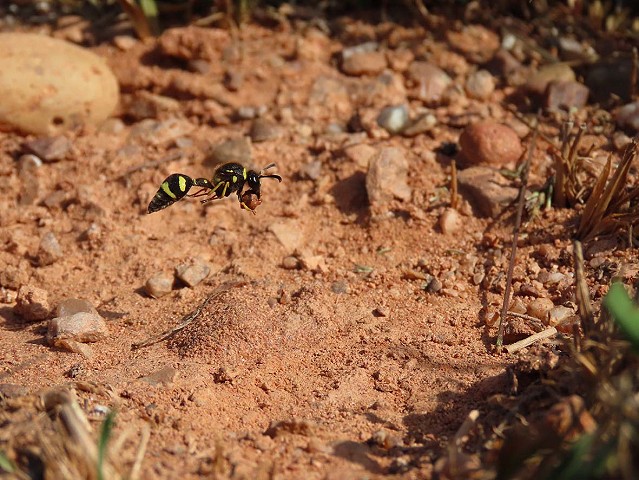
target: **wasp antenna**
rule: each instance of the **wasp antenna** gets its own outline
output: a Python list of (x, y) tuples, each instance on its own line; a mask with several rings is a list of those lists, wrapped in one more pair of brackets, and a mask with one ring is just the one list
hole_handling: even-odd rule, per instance
[(262, 172), (263, 172), (267, 170), (276, 166), (276, 163), (273, 162), (262, 168)]
[(280, 182), (282, 181), (282, 177), (278, 175), (274, 174), (270, 174), (272, 175), (260, 175), (259, 177), (260, 179), (265, 178), (272, 178), (277, 180)]

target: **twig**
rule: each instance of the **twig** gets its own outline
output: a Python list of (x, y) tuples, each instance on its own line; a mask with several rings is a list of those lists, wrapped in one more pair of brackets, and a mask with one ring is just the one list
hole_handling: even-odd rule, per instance
[(639, 70), (639, 52), (637, 47), (633, 47), (632, 52), (632, 66), (630, 80), (630, 95), (631, 101), (636, 100), (639, 88), (638, 82)]
[(576, 292), (577, 305), (583, 331), (586, 336), (594, 330), (594, 316), (587, 284), (585, 279), (583, 254), (581, 241), (575, 240), (573, 245), (575, 270)]
[(136, 480), (140, 477), (140, 473), (142, 462), (150, 436), (150, 428), (146, 424), (142, 430), (142, 437), (138, 448), (133, 466), (132, 466), (129, 478), (132, 480)]
[(506, 286), (499, 324), (496, 346), (500, 348), (503, 344), (503, 338), (505, 318), (508, 312), (515, 261), (517, 245), (523, 212), (525, 204), (525, 197), (528, 180), (528, 176), (535, 146), (539, 127), (539, 122), (537, 122), (534, 129), (527, 157), (522, 171), (516, 218), (514, 227), (511, 254), (506, 281)]
[(513, 353), (526, 347), (537, 341), (543, 340), (551, 337), (558, 333), (557, 329), (554, 327), (550, 327), (540, 332), (538, 332), (530, 336), (512, 344), (508, 345), (504, 347), (508, 353)]
[(458, 207), (459, 199), (458, 192), (457, 169), (455, 160), (453, 160), (451, 164), (451, 196), (450, 205), (455, 211)]
[(195, 310), (194, 310), (184, 317), (182, 323), (171, 329), (159, 335), (151, 337), (142, 342), (132, 344), (130, 349), (135, 350), (158, 343), (171, 337), (182, 330), (199, 317), (200, 314), (210, 301), (232, 288), (246, 284), (246, 282), (227, 282), (217, 287)]

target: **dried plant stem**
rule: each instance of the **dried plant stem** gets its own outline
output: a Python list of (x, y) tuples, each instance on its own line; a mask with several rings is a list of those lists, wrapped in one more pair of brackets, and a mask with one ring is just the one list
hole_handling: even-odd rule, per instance
[(132, 480), (138, 480), (140, 476), (142, 461), (144, 457), (150, 436), (150, 428), (146, 424), (142, 430), (142, 435), (133, 466), (132, 466), (129, 478)]
[(576, 295), (578, 310), (584, 335), (587, 336), (594, 330), (594, 316), (584, 272), (584, 263), (582, 245), (580, 241), (574, 241), (573, 247), (574, 251), (575, 276), (576, 284)]
[(540, 332), (538, 332), (530, 336), (512, 344), (508, 345), (504, 347), (508, 353), (513, 353), (526, 347), (532, 344), (537, 341), (540, 341), (553, 336), (558, 333), (557, 329), (554, 327), (550, 327)]
[(151, 337), (142, 342), (132, 344), (131, 349), (134, 350), (149, 346), (167, 339), (179, 332), (199, 317), (204, 308), (208, 305), (209, 302), (223, 293), (235, 287), (240, 286), (245, 284), (245, 282), (227, 282), (217, 287), (195, 310), (194, 310), (185, 316), (180, 324), (175, 327), (156, 336)]
[(451, 208), (456, 209), (458, 208), (459, 204), (458, 186), (457, 175), (456, 162), (453, 160), (451, 164), (451, 201), (450, 199)]
[(637, 98), (639, 86), (638, 84), (639, 68), (639, 52), (637, 47), (633, 47), (632, 52), (632, 66), (630, 80), (630, 90), (631, 100), (635, 100)]
[(505, 320), (509, 308), (512, 285), (512, 280), (515, 262), (517, 245), (523, 212), (525, 204), (525, 198), (532, 155), (535, 148), (539, 126), (539, 122), (537, 122), (534, 129), (527, 157), (525, 161), (521, 176), (521, 185), (519, 193), (516, 217), (513, 233), (511, 253), (506, 281), (506, 286), (502, 308), (500, 316), (496, 345), (498, 347), (503, 346), (503, 339)]

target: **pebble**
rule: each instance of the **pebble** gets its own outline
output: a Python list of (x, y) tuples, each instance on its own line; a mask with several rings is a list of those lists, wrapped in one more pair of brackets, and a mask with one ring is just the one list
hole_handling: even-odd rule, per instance
[(256, 107), (252, 106), (242, 106), (237, 109), (236, 113), (236, 117), (240, 120), (248, 120), (256, 118), (258, 114)]
[(82, 343), (91, 343), (100, 341), (106, 338), (109, 334), (108, 328), (105, 321), (100, 315), (84, 312), (80, 312), (69, 316), (52, 318), (49, 322), (47, 333), (47, 341), (52, 345), (57, 346), (61, 340), (70, 340)]
[(77, 353), (87, 358), (92, 358), (93, 352), (91, 348), (87, 345), (79, 342), (75, 340), (63, 338), (58, 340), (54, 343), (52, 343), (55, 347), (63, 349), (73, 353)]
[(383, 205), (389, 203), (394, 197), (404, 200), (409, 200), (411, 195), (411, 190), (407, 183), (408, 166), (408, 162), (401, 149), (393, 147), (388, 147), (380, 149), (376, 155), (371, 158), (366, 178), (366, 188), (370, 205)]
[(140, 43), (135, 37), (128, 35), (116, 35), (112, 40), (115, 46), (121, 50), (125, 51), (129, 50)]
[(176, 277), (189, 287), (194, 287), (206, 278), (211, 273), (211, 267), (203, 259), (196, 258), (190, 263), (181, 264), (175, 267), (175, 273)]
[(525, 89), (532, 94), (542, 97), (544, 95), (549, 84), (554, 81), (569, 82), (574, 82), (576, 79), (575, 74), (571, 67), (563, 63), (556, 63), (554, 64), (549, 64), (542, 67), (529, 79), (525, 85)]
[(525, 314), (527, 310), (526, 306), (522, 298), (520, 297), (514, 297), (511, 303), (509, 310), (511, 312), (522, 314)]
[(129, 99), (131, 100), (124, 105), (124, 113), (136, 121), (151, 118), (158, 118), (161, 114), (176, 112), (180, 109), (180, 105), (179, 101), (173, 98), (156, 94), (143, 90), (139, 90)]
[(114, 135), (119, 134), (124, 131), (126, 127), (125, 123), (121, 119), (117, 118), (109, 118), (100, 124), (98, 131), (103, 134), (110, 135)]
[(348, 294), (352, 291), (347, 281), (341, 280), (340, 280), (332, 283), (331, 288), (332, 292), (338, 294)]
[(168, 365), (146, 376), (139, 378), (143, 381), (153, 386), (165, 385), (169, 385), (175, 382), (180, 372), (175, 368), (169, 365)]
[(468, 199), (478, 214), (491, 218), (495, 218), (500, 215), (502, 211), (513, 203), (518, 196), (519, 192), (517, 188), (510, 187), (506, 179), (495, 170), (488, 167), (472, 167), (458, 172), (458, 183), (460, 190)]
[(416, 61), (412, 63), (407, 72), (408, 78), (414, 86), (413, 94), (417, 99), (421, 100), (428, 106), (436, 106), (444, 100), (448, 89), (452, 84), (452, 80), (449, 75), (440, 68), (433, 64), (421, 61)]
[(299, 259), (301, 267), (305, 270), (316, 272), (326, 272), (326, 266), (324, 257), (321, 255), (304, 255)]
[(426, 288), (426, 290), (430, 293), (437, 293), (442, 290), (443, 286), (441, 281), (435, 277), (433, 277), (433, 278), (428, 284)]
[(368, 168), (370, 160), (377, 152), (377, 149), (367, 144), (362, 143), (349, 146), (344, 149), (344, 153), (347, 158), (355, 163), (360, 167), (364, 168)]
[(24, 142), (24, 148), (38, 157), (45, 162), (52, 162), (64, 159), (69, 151), (71, 144), (69, 140), (65, 136), (59, 135), (60, 136), (48, 137), (40, 137)]
[(20, 286), (13, 311), (25, 320), (34, 322), (44, 320), (49, 317), (51, 309), (48, 299), (48, 291), (39, 288), (30, 286)]
[(520, 138), (512, 128), (489, 119), (470, 124), (462, 133), (459, 140), (463, 156), (463, 162), (465, 166), (488, 165), (499, 167), (514, 165), (524, 151)]
[(573, 108), (583, 108), (586, 104), (590, 93), (588, 87), (576, 81), (553, 81), (549, 83), (545, 93), (545, 107), (550, 110), (555, 110), (562, 109), (569, 110)]
[(639, 132), (639, 100), (622, 106), (615, 113), (615, 118), (617, 123), (620, 127), (634, 130), (635, 132)]
[(459, 32), (452, 29), (447, 29), (446, 36), (448, 42), (452, 47), (474, 63), (483, 63), (488, 61), (500, 47), (500, 38), (495, 32), (481, 25), (468, 25), (463, 27)]
[(53, 264), (63, 256), (62, 249), (54, 233), (52, 232), (47, 232), (42, 236), (36, 258), (39, 266), (45, 266)]
[(19, 194), (19, 201), (20, 205), (30, 205), (34, 204), (40, 193), (41, 187), (41, 183), (37, 172), (42, 163), (41, 159), (35, 155), (31, 154), (20, 155), (18, 162), (18, 174), (22, 184), (22, 188)]
[(490, 61), (488, 67), (491, 72), (499, 77), (507, 79), (522, 69), (522, 64), (507, 50), (501, 49), (498, 50)]
[(495, 78), (486, 70), (482, 69), (472, 73), (467, 79), (465, 87), (468, 97), (480, 100), (484, 100), (488, 99), (495, 89)]
[[(614, 131), (612, 138), (612, 143), (618, 152), (623, 152), (627, 146), (632, 142), (632, 138), (627, 135), (621, 131)], [(637, 127), (639, 127), (639, 109), (638, 107), (637, 122)]]
[(563, 61), (577, 61), (591, 63), (598, 57), (594, 49), (589, 45), (585, 45), (575, 39), (568, 37), (559, 37), (558, 42), (560, 57)]
[(390, 309), (384, 306), (380, 305), (375, 308), (372, 313), (376, 317), (388, 317), (390, 314)]
[(303, 178), (313, 180), (317, 180), (320, 178), (322, 170), (322, 162), (319, 160), (313, 160), (303, 165), (300, 169), (300, 176)]
[(237, 138), (231, 138), (217, 145), (212, 150), (206, 162), (216, 164), (222, 164), (232, 162), (243, 164), (250, 164), (252, 154), (251, 153), (251, 142), (249, 137), (241, 137)]
[(439, 225), (443, 234), (448, 235), (453, 234), (459, 231), (463, 225), (462, 219), (459, 213), (456, 209), (450, 208), (446, 208), (439, 218)]
[(552, 308), (548, 313), (548, 317), (547, 326), (556, 326), (560, 323), (572, 316), (575, 312), (570, 308), (561, 305)]
[(401, 105), (388, 106), (383, 108), (377, 118), (377, 124), (392, 134), (399, 133), (405, 128), (409, 121), (409, 116), (408, 107), (405, 103)]
[(549, 312), (554, 308), (554, 304), (552, 300), (548, 298), (536, 298), (529, 303), (527, 307), (527, 314), (534, 317), (539, 319), (545, 324), (547, 324)]
[(274, 234), (277, 239), (284, 247), (287, 252), (292, 253), (302, 245), (304, 238), (298, 222), (293, 220), (278, 222), (269, 225), (269, 230)]
[(68, 298), (59, 303), (56, 308), (55, 313), (56, 317), (64, 317), (73, 315), (77, 313), (88, 313), (96, 315), (99, 313), (97, 311), (89, 301), (85, 299), (73, 298)]
[(282, 268), (289, 270), (295, 270), (299, 268), (300, 267), (299, 262), (297, 258), (293, 256), (286, 256), (282, 261)]
[(154, 298), (159, 298), (171, 292), (173, 287), (174, 280), (173, 276), (163, 272), (154, 274), (154, 275), (147, 279), (144, 288), (147, 294)]
[(504, 342), (507, 344), (513, 343), (528, 337), (536, 332), (526, 320), (516, 317), (510, 317), (504, 329)]
[(252, 123), (249, 134), (250, 137), (253, 142), (262, 142), (279, 138), (283, 135), (283, 131), (278, 124), (270, 120), (263, 118), (257, 118)]
[(376, 51), (371, 51), (369, 52), (357, 52), (347, 57), (343, 58), (341, 66), (342, 70), (345, 74), (354, 76), (369, 75), (376, 75), (382, 72), (387, 66), (387, 61), (384, 52)]
[(67, 129), (73, 129), (85, 123), (98, 125), (114, 111), (119, 100), (119, 89), (117, 80), (103, 59), (91, 51), (65, 41), (34, 33), (9, 32), (0, 34), (0, 72), (0, 97), (3, 103), (0, 113), (0, 123), (12, 125), (22, 130), (40, 135), (56, 135)]
[(230, 70), (225, 73), (223, 82), (225, 87), (230, 91), (236, 92), (240, 90), (244, 84), (245, 79), (244, 75), (240, 72), (235, 70)]
[(428, 112), (418, 116), (415, 120), (411, 122), (403, 129), (402, 134), (407, 137), (413, 137), (424, 133), (432, 130), (436, 126), (438, 122), (436, 116)]

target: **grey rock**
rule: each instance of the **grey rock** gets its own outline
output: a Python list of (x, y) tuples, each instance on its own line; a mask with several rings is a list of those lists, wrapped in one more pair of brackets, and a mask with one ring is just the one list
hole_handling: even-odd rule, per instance
[(282, 261), (282, 268), (289, 270), (295, 270), (299, 268), (299, 262), (297, 258), (293, 256), (286, 256)]
[(488, 167), (478, 166), (463, 170), (458, 173), (458, 184), (461, 192), (469, 201), (478, 214), (488, 217), (495, 218), (507, 207), (515, 201), (518, 195), (518, 189), (509, 186), (507, 180), (494, 169)]
[(495, 78), (486, 70), (482, 69), (472, 73), (467, 79), (465, 88), (469, 97), (480, 100), (484, 100), (490, 97), (495, 89)]
[(285, 221), (274, 223), (269, 226), (269, 230), (274, 234), (277, 239), (284, 247), (288, 253), (292, 253), (302, 245), (304, 241), (304, 236), (302, 231), (298, 222), (294, 220)]
[(205, 279), (211, 273), (211, 268), (208, 263), (207, 263), (201, 259), (194, 259), (191, 263), (178, 265), (175, 270), (176, 274), (176, 277), (189, 287), (193, 287)]
[(52, 345), (58, 346), (61, 340), (70, 340), (82, 343), (91, 343), (100, 341), (106, 338), (109, 334), (108, 328), (104, 319), (100, 316), (96, 314), (84, 312), (80, 312), (69, 316), (61, 317), (57, 317), (50, 320), (47, 333), (47, 341)]
[(173, 383), (177, 378), (179, 374), (179, 371), (173, 367), (168, 365), (146, 376), (141, 378), (141, 380), (153, 386), (164, 385), (169, 385)]
[(65, 136), (56, 136), (54, 137), (41, 137), (25, 142), (24, 147), (30, 152), (36, 155), (45, 162), (51, 162), (60, 160), (65, 158), (71, 146), (70, 142)]
[(283, 131), (281, 127), (273, 121), (263, 118), (258, 118), (252, 122), (249, 134), (250, 137), (253, 142), (260, 142), (277, 139), (283, 135)]
[(639, 133), (639, 100), (631, 103), (624, 105), (617, 110), (615, 114), (616, 121), (619, 126), (623, 128), (628, 128), (633, 130)]
[(45, 266), (53, 264), (63, 256), (62, 249), (54, 233), (52, 232), (47, 232), (42, 237), (37, 254), (37, 261), (40, 266)]
[(576, 81), (551, 81), (548, 86), (545, 93), (545, 107), (551, 110), (564, 109), (568, 110), (572, 108), (583, 108), (586, 104), (590, 93), (588, 87)]
[(251, 142), (249, 137), (242, 137), (229, 139), (215, 146), (211, 151), (209, 158), (207, 158), (207, 163), (222, 164), (230, 162), (234, 162), (246, 165), (251, 163)]
[(377, 118), (378, 125), (393, 134), (401, 132), (405, 128), (409, 121), (409, 114), (407, 105), (404, 104), (400, 105), (388, 106), (383, 108)]
[(154, 298), (159, 298), (171, 292), (173, 287), (174, 277), (168, 274), (164, 273), (157, 273), (149, 278), (146, 282), (144, 288), (147, 294)]
[(55, 312), (57, 317), (64, 317), (73, 315), (77, 313), (88, 313), (98, 315), (97, 311), (94, 307), (89, 301), (85, 299), (73, 298), (68, 298), (59, 303), (57, 307)]
[(349, 294), (351, 290), (349, 285), (346, 281), (342, 280), (340, 280), (332, 283), (331, 288), (332, 292), (338, 294)]
[(375, 51), (369, 52), (357, 52), (344, 58), (343, 58), (341, 66), (344, 73), (348, 75), (358, 76), (363, 75), (375, 75), (381, 73), (387, 66), (387, 62), (385, 54), (383, 52)]
[(564, 321), (576, 313), (570, 308), (561, 305), (553, 308), (549, 311), (548, 316), (548, 326), (555, 326)]
[(413, 92), (413, 96), (424, 102), (429, 106), (436, 106), (442, 102), (448, 89), (452, 84), (452, 79), (442, 69), (431, 63), (417, 61), (412, 63), (408, 70), (408, 77), (414, 86)]
[(322, 170), (322, 162), (319, 160), (313, 160), (301, 166), (300, 173), (300, 177), (312, 180), (317, 180), (320, 178)]
[(406, 126), (401, 133), (407, 137), (413, 137), (424, 133), (432, 130), (437, 124), (437, 118), (431, 112), (427, 112), (421, 115), (420, 115)]
[(366, 178), (366, 188), (368, 195), (369, 202), (373, 205), (383, 205), (388, 203), (394, 198), (398, 198), (402, 200), (406, 200), (410, 199), (411, 191), (407, 183), (408, 162), (400, 148), (388, 147), (380, 150), (376, 155), (371, 158)]
[(569, 65), (561, 63), (557, 63), (555, 64), (549, 64), (542, 67), (529, 79), (525, 86), (526, 89), (531, 93), (540, 97), (543, 96), (550, 82), (557, 81), (568, 81), (572, 82), (576, 80), (575, 74)]

